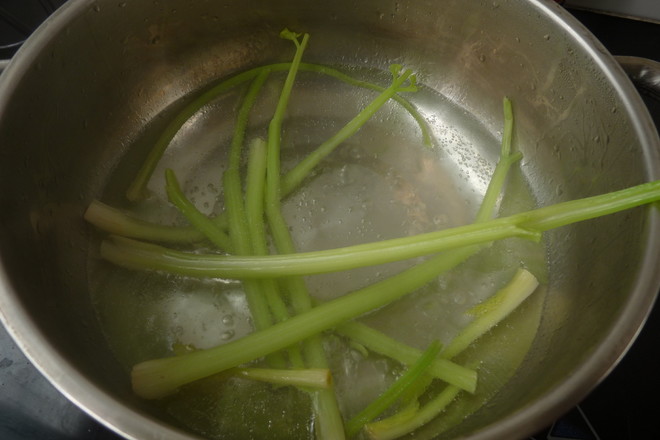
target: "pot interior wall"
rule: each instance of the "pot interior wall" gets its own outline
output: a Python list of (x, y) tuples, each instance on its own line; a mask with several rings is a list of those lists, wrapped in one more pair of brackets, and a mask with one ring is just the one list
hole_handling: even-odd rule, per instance
[[(597, 194), (650, 179), (652, 168), (626, 104), (586, 48), (574, 43), (572, 34), (541, 13), (534, 3), (454, 1), (441, 2), (325, 2), (292, 1), (273, 9), (270, 2), (225, 2), (72, 1), (55, 20), (49, 22), (18, 56), (0, 118), (0, 199), (2, 203), (0, 242), (3, 267), (20, 302), (46, 340), (84, 376), (129, 405), (144, 409), (144, 405), (131, 396), (127, 375), (109, 353), (89, 302), (86, 261), (97, 256), (89, 242), (99, 238), (81, 219), (88, 202), (105, 191), (105, 184), (120, 162), (139, 165), (150, 142), (167, 122), (167, 114), (218, 78), (265, 63), (290, 59), (291, 45), (276, 38), (283, 26), (312, 33), (307, 61), (363, 68), (383, 68), (399, 62), (417, 71), (420, 82), (452, 101), (458, 109), (472, 115), (497, 136), (502, 127), (501, 100), (506, 94), (515, 103), (516, 143), (524, 155), (522, 170), (540, 204)], [(647, 244), (647, 217), (641, 209), (547, 234), (549, 275), (544, 318), (525, 368), (505, 391), (460, 431), (469, 432), (524, 406), (568, 377), (604, 340), (628, 303)], [(489, 161), (496, 159), (497, 151), (486, 151)]]

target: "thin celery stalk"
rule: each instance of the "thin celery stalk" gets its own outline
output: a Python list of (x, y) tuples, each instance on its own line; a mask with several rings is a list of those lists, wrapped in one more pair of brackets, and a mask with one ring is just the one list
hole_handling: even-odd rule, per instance
[[(422, 355), (422, 351), (394, 339), (364, 324), (354, 321), (350, 321), (341, 324), (334, 329), (338, 334), (343, 335), (364, 346), (371, 351), (388, 357), (405, 365), (411, 365)], [(477, 371), (471, 370), (442, 358), (438, 358), (433, 360), (428, 370), (428, 374), (436, 378), (445, 380), (449, 379), (451, 383), (469, 392), (474, 392), (477, 385)]]
[[(237, 114), (234, 131), (229, 151), (228, 164), (223, 176), (223, 187), (225, 198), (225, 210), (228, 221), (228, 230), (235, 255), (251, 255), (253, 251), (251, 235), (247, 223), (247, 215), (244, 202), (240, 170), (240, 166), (245, 136), (249, 119), (249, 114), (270, 72), (266, 69), (262, 69), (250, 85)], [(242, 280), (246, 298), (255, 329), (263, 329), (273, 325), (273, 320), (267, 298), (262, 290), (264, 283), (258, 280)], [(267, 361), (270, 366), (282, 368), (287, 364), (281, 352), (276, 352), (269, 355)]]
[(441, 254), (389, 278), (322, 304), (261, 331), (254, 332), (238, 340), (213, 348), (201, 350), (178, 356), (145, 361), (134, 366), (131, 374), (134, 391), (140, 396), (146, 398), (158, 398), (174, 392), (177, 388), (185, 384), (265, 356), (272, 352), (280, 350), (370, 311), (383, 306), (425, 285), (437, 277), (438, 273), (452, 268), (458, 263)]
[[(265, 70), (276, 72), (290, 69), (290, 63), (277, 63), (251, 69), (222, 81), (205, 92), (185, 106), (171, 121), (153, 146), (141, 168), (126, 192), (127, 198), (132, 201), (142, 200), (146, 195), (146, 185), (168, 145), (184, 123), (202, 107), (226, 91), (252, 79)], [(117, 223), (103, 221), (94, 216), (89, 217), (98, 220), (94, 225), (107, 232), (148, 240), (168, 242), (191, 242), (203, 240), (204, 236), (193, 228), (184, 228), (185, 232), (176, 230), (179, 228), (163, 228), (159, 225), (149, 222), (141, 222), (140, 227), (135, 229), (116, 228)], [(299, 69), (326, 75), (355, 86), (382, 92), (386, 89), (378, 85), (365, 81), (355, 79), (333, 68), (322, 65), (300, 62)], [(403, 107), (416, 121), (421, 131), (424, 145), (430, 146), (432, 142), (427, 123), (410, 102), (398, 95), (394, 95), (393, 99)], [(224, 214), (219, 214), (214, 220), (222, 228), (226, 227), (226, 219)], [(126, 215), (118, 210), (113, 213), (115, 219), (119, 215)], [(123, 223), (133, 225), (129, 216)], [(296, 188), (287, 187), (287, 191), (291, 191)], [(283, 197), (289, 193), (284, 191)]]
[[(294, 245), (281, 212), (280, 151), (282, 123), (301, 59), (309, 38), (309, 34), (304, 34), (301, 42), (298, 41), (298, 35), (282, 34), (286, 38), (291, 39), (296, 45), (297, 49), (277, 104), (276, 109), (268, 127), (265, 197), (265, 213), (276, 248), (281, 252), (295, 252)], [(320, 390), (311, 393), (312, 403), (316, 417), (315, 429), (317, 438), (329, 440), (340, 440), (344, 438), (343, 422), (334, 390), (330, 389)], [(297, 277), (292, 277), (284, 280), (296, 313), (304, 312), (310, 309), (312, 305), (309, 295), (302, 279)], [(308, 365), (318, 368), (327, 368), (328, 365), (319, 335), (315, 334), (303, 340), (303, 354)]]
[[(415, 78), (411, 70), (400, 71), (402, 66), (395, 65), (391, 67), (391, 72), (393, 76), (392, 84), (386, 89), (335, 134), (330, 138), (324, 142), (286, 174), (282, 180), (281, 188), (282, 194), (287, 194), (300, 185), (300, 184), (318, 164), (321, 160), (329, 154), (339, 145), (358, 131), (385, 103), (397, 93), (403, 91), (416, 91)], [(409, 84), (404, 86), (407, 80)]]
[(163, 154), (169, 144), (176, 134), (187, 120), (195, 114), (198, 110), (218, 96), (236, 86), (251, 79), (258, 74), (262, 68), (255, 68), (239, 74), (221, 82), (194, 99), (181, 110), (172, 120), (165, 129), (150, 151), (146, 159), (132, 182), (127, 190), (126, 195), (129, 201), (137, 201), (143, 199), (146, 195), (146, 186)]
[(165, 172), (167, 194), (169, 199), (188, 220), (192, 225), (198, 229), (216, 246), (221, 249), (231, 252), (232, 248), (229, 236), (206, 216), (196, 208), (194, 204), (187, 199), (180, 186), (173, 170), (167, 169)]
[[(286, 255), (257, 256), (251, 257), (190, 254), (168, 250), (161, 246), (153, 245), (151, 253), (145, 252), (142, 259), (130, 254), (138, 251), (129, 244), (135, 242), (128, 239), (118, 246), (106, 241), (108, 249), (107, 257), (114, 263), (136, 269), (158, 269), (191, 276), (209, 276), (234, 278), (304, 275), (343, 270), (411, 258), (447, 250), (516, 236), (535, 239), (544, 231), (660, 201), (660, 180), (638, 185), (614, 192), (556, 204), (500, 218), (413, 236), (335, 249)], [(124, 257), (128, 258), (124, 263), (120, 260)], [(109, 249), (115, 247), (124, 249)]]
[[(475, 319), (462, 330), (440, 353), (441, 358), (450, 359), (456, 356), (489, 330), (499, 323), (521, 304), (538, 287), (538, 281), (532, 274), (523, 269), (519, 269), (507, 285), (490, 298), (474, 307), (469, 313), (477, 315)], [(380, 440), (397, 438), (409, 433), (427, 423), (439, 414), (461, 389), (449, 384), (438, 396), (425, 404), (417, 411), (404, 420), (397, 416), (367, 425), (366, 430), (371, 438)]]
[[(266, 143), (258, 137), (250, 144), (247, 166), (246, 190), (245, 201), (248, 230), (252, 241), (253, 255), (269, 255), (264, 219), (264, 196), (266, 165)], [(289, 318), (289, 312), (281, 296), (276, 280), (269, 278), (265, 278), (261, 281), (261, 289), (277, 322), (283, 321)], [(302, 368), (304, 364), (298, 345), (286, 349), (292, 366)]]
[(249, 114), (264, 83), (268, 77), (269, 71), (265, 69), (259, 73), (250, 86), (237, 115), (236, 123), (229, 152), (228, 167), (224, 173), (223, 186), (226, 199), (225, 208), (227, 213), (230, 237), (234, 246), (234, 253), (241, 255), (249, 255), (253, 253), (250, 233), (248, 227), (248, 220), (243, 197), (242, 182), (240, 172), (240, 166), (245, 135), (249, 118)]
[(193, 253), (178, 251), (154, 244), (141, 242), (121, 237), (110, 237), (101, 243), (101, 253), (102, 257), (120, 266), (128, 268), (144, 270), (159, 270), (171, 273), (194, 277), (211, 277), (239, 279), (281, 277), (299, 275), (307, 275), (332, 272), (402, 260), (512, 237), (523, 237), (538, 240), (538, 234), (505, 222), (474, 224), (403, 238), (327, 250), (263, 256), (246, 256)]
[(391, 440), (396, 439), (405, 435), (424, 425), (432, 420), (450, 404), (462, 390), (452, 385), (447, 385), (437, 396), (416, 411), (406, 414), (407, 417), (397, 417), (396, 415), (390, 418), (370, 423), (365, 426), (365, 431), (369, 439), (374, 440)]
[(438, 341), (434, 341), (429, 346), (415, 362), (389, 387), (377, 398), (361, 411), (349, 420), (346, 424), (347, 437), (352, 437), (358, 433), (364, 425), (377, 417), (397, 401), (397, 400), (405, 391), (427, 371), (438, 354), (441, 347)]
[[(327, 75), (353, 86), (369, 89), (380, 92), (384, 92), (386, 88), (366, 81), (358, 80), (338, 70), (322, 65), (306, 63), (301, 63), (299, 69)], [(433, 142), (427, 123), (423, 116), (419, 113), (409, 101), (399, 95), (395, 95), (391, 98), (404, 108), (417, 123), (421, 131), (423, 144), (427, 146), (432, 146)]]
[(539, 282), (531, 273), (523, 269), (519, 269), (508, 284), (487, 300), (474, 308), (468, 313), (476, 315), (475, 319), (463, 329), (459, 333), (442, 351), (441, 358), (450, 359), (456, 356), (476, 340), (501, 321), (525, 300), (538, 286)]
[(164, 241), (171, 243), (191, 243), (204, 240), (203, 234), (193, 227), (168, 226), (145, 221), (131, 216), (116, 208), (108, 205), (98, 200), (93, 200), (85, 211), (84, 216), (85, 220), (99, 229), (113, 234), (138, 239), (157, 242)]

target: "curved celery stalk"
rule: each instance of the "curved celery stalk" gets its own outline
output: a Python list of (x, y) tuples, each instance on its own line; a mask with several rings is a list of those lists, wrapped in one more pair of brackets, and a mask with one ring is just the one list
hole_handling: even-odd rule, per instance
[(114, 236), (103, 241), (101, 245), (101, 256), (111, 262), (130, 269), (147, 270), (158, 270), (186, 276), (242, 279), (251, 278), (264, 278), (327, 273), (402, 260), (473, 245), (481, 244), (512, 237), (522, 237), (535, 240), (539, 238), (538, 234), (512, 224), (487, 222), (489, 223), (474, 224), (408, 237), (327, 250), (263, 256), (241, 256), (189, 253), (166, 248), (162, 246)]
[(541, 232), (655, 202), (660, 201), (660, 180), (642, 184), (614, 192), (556, 204), (500, 218), (413, 236), (328, 250), (285, 255), (241, 257), (192, 254), (170, 250), (161, 246), (138, 244), (131, 240), (115, 240), (102, 242), (102, 255), (114, 263), (130, 268), (162, 270), (183, 275), (237, 278), (303, 275), (343, 270), (411, 258), (438, 252), (516, 236), (537, 240)]
[(336, 147), (358, 131), (388, 100), (400, 92), (412, 92), (417, 90), (415, 77), (410, 69), (402, 70), (402, 66), (398, 65), (391, 65), (390, 70), (393, 77), (392, 84), (386, 89), (332, 137), (324, 142), (286, 174), (282, 181), (282, 193), (287, 194), (299, 186), (302, 181), (322, 159), (332, 152)]
[[(249, 119), (249, 114), (263, 85), (269, 74), (268, 69), (261, 70), (256, 78), (252, 81), (237, 115), (236, 122), (229, 152), (228, 165), (223, 175), (223, 187), (225, 198), (225, 211), (227, 216), (229, 237), (236, 255), (253, 255), (252, 239), (248, 227), (248, 220), (244, 202), (240, 170), (241, 159), (245, 135)], [(261, 283), (256, 280), (244, 280), (243, 284), (247, 302), (255, 328), (260, 329), (269, 327), (273, 322), (268, 303), (261, 290)], [(273, 359), (274, 353), (269, 360), (272, 365), (281, 366), (285, 365), (283, 359)]]
[(85, 220), (99, 229), (115, 235), (156, 242), (166, 242), (174, 244), (192, 243), (202, 241), (206, 238), (200, 231), (193, 227), (167, 226), (145, 221), (131, 216), (114, 207), (108, 205), (98, 200), (93, 200), (85, 211), (84, 216)]
[[(197, 351), (179, 356), (145, 361), (134, 366), (131, 373), (133, 388), (136, 394), (145, 398), (156, 398), (168, 395), (184, 384), (221, 372), (285, 348), (391, 302), (425, 285), (444, 271), (454, 267), (459, 263), (441, 254), (389, 278), (322, 304), (261, 331), (257, 331), (242, 338), (217, 347)], [(451, 383), (452, 378), (442, 378)]]
[[(280, 170), (280, 157), (281, 127), (295, 79), (309, 37), (308, 33), (303, 35), (302, 41), (298, 41), (299, 35), (286, 30), (280, 35), (293, 41), (297, 49), (279, 98), (275, 111), (268, 128), (265, 198), (265, 213), (276, 248), (281, 252), (295, 252), (294, 246), (288, 228), (281, 213)], [(334, 389), (327, 389), (311, 393), (312, 404), (316, 418), (316, 437), (320, 440), (342, 440), (344, 436), (343, 422)], [(311, 308), (311, 299), (301, 278), (294, 277), (283, 280), (296, 313), (304, 312)], [(328, 365), (319, 335), (315, 334), (304, 340), (303, 345), (303, 355), (310, 366), (327, 369)]]
[[(529, 272), (523, 269), (519, 269), (505, 287), (489, 298), (471, 309), (468, 313), (476, 315), (475, 319), (462, 330), (440, 353), (440, 358), (451, 359), (457, 355), (505, 318), (536, 290), (538, 283), (537, 279)], [(365, 429), (371, 439), (383, 440), (394, 439), (409, 433), (429, 422), (440, 414), (461, 390), (453, 385), (448, 385), (443, 391), (416, 411), (406, 411), (406, 418), (395, 416), (365, 425)]]
[(167, 169), (165, 173), (167, 194), (169, 199), (188, 220), (191, 224), (201, 232), (216, 246), (221, 249), (231, 252), (232, 248), (229, 236), (204, 214), (199, 211), (192, 202), (187, 199), (180, 186), (173, 170)]
[(346, 424), (346, 432), (348, 437), (352, 437), (358, 433), (364, 425), (377, 417), (388, 408), (395, 403), (400, 396), (415, 382), (422, 377), (429, 368), (440, 351), (441, 346), (438, 341), (434, 341), (430, 345), (414, 363), (384, 392), (379, 397), (373, 401), (365, 408), (349, 420)]
[[(235, 87), (253, 79), (265, 68), (273, 72), (289, 70), (291, 63), (277, 63), (269, 65), (257, 67), (238, 74), (220, 82), (200, 95), (184, 107), (172, 120), (167, 126), (150, 151), (142, 166), (126, 192), (127, 199), (131, 201), (139, 201), (147, 196), (146, 186), (168, 145), (183, 125), (189, 119), (201, 108), (222, 94)], [(380, 86), (364, 81), (356, 80), (337, 70), (326, 66), (309, 63), (300, 63), (299, 69), (324, 74), (356, 86), (380, 91)], [(408, 101), (398, 96), (393, 98), (408, 111), (418, 124), (422, 132), (424, 144), (430, 145), (431, 141), (428, 128), (423, 118)]]
[(392, 417), (367, 424), (364, 428), (368, 438), (372, 440), (393, 440), (403, 436), (409, 433), (431, 421), (447, 407), (457, 396), (463, 390), (452, 385), (448, 385), (436, 396), (419, 409), (406, 411), (404, 414), (396, 414)]
[(536, 290), (539, 283), (534, 275), (524, 269), (518, 269), (509, 283), (490, 298), (474, 307), (468, 313), (475, 316), (474, 320), (463, 329), (442, 351), (441, 358), (450, 359), (456, 356), (507, 316)]
[[(265, 255), (269, 254), (264, 218), (264, 196), (266, 165), (266, 145), (263, 139), (257, 138), (250, 145), (248, 158), (245, 197), (245, 206), (248, 232), (251, 238), (253, 255)], [(290, 314), (280, 295), (280, 290), (276, 280), (269, 278), (261, 280), (261, 292), (268, 303), (276, 322), (284, 321), (289, 318)], [(301, 368), (305, 365), (298, 346), (288, 348), (289, 359), (293, 367)]]
[[(422, 351), (389, 337), (366, 325), (355, 321), (349, 321), (338, 326), (334, 329), (338, 334), (348, 337), (353, 341), (362, 345), (373, 352), (386, 356), (405, 365), (411, 365), (422, 356)], [(433, 360), (427, 372), (430, 376), (448, 381), (462, 389), (472, 393), (476, 390), (477, 382), (477, 374), (475, 370), (471, 370), (442, 358), (438, 358)]]

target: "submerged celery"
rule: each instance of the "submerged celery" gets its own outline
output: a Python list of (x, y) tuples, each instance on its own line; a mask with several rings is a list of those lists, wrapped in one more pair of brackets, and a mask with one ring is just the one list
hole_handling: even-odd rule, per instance
[(155, 245), (138, 244), (133, 241), (115, 239), (102, 243), (102, 255), (113, 263), (130, 268), (161, 270), (184, 275), (235, 278), (265, 277), (313, 274), (344, 270), (406, 259), (516, 236), (533, 239), (538, 239), (540, 233), (556, 228), (655, 202), (660, 200), (660, 180), (642, 184), (614, 192), (556, 204), (500, 218), (413, 236), (328, 250), (284, 255), (242, 257), (193, 254), (171, 250)]
[[(283, 120), (298, 69), (309, 38), (309, 34), (304, 34), (302, 40), (298, 41), (299, 35), (286, 30), (281, 35), (293, 41), (296, 46), (296, 52), (279, 98), (276, 109), (268, 127), (268, 135), (266, 165), (266, 184), (264, 192), (266, 217), (275, 246), (279, 252), (295, 252), (293, 242), (281, 212), (280, 149)], [(340, 440), (344, 438), (344, 425), (333, 388), (311, 392), (312, 404), (316, 417), (315, 429), (318, 440)], [(307, 312), (312, 306), (311, 299), (302, 279), (295, 277), (284, 279), (283, 284), (288, 291), (295, 313)], [(314, 368), (329, 368), (319, 335), (313, 334), (303, 341), (302, 352), (306, 364)]]
[[(124, 223), (127, 237), (171, 241), (198, 240), (204, 235), (222, 249), (233, 251), (235, 255), (208, 255), (187, 253), (122, 237), (112, 237), (102, 243), (102, 257), (128, 268), (160, 270), (184, 275), (243, 279), (256, 331), (241, 339), (210, 349), (197, 351), (170, 358), (145, 361), (133, 367), (131, 378), (135, 393), (146, 398), (158, 398), (171, 393), (184, 384), (220, 372), (307, 387), (303, 378), (287, 379), (287, 372), (263, 369), (243, 369), (238, 366), (288, 349), (290, 365), (326, 372), (326, 390), (312, 392), (319, 439), (336, 439), (344, 437), (343, 424), (327, 371), (320, 333), (331, 329), (410, 367), (402, 383), (419, 383), (414, 380), (425, 373), (449, 383), (441, 393), (420, 407), (417, 402), (419, 384), (404, 403), (404, 410), (393, 417), (368, 424), (366, 432), (374, 438), (394, 438), (407, 433), (434, 418), (461, 390), (475, 391), (477, 372), (449, 360), (507, 315), (535, 289), (537, 282), (531, 274), (520, 270), (508, 287), (472, 311), (478, 316), (435, 358), (439, 348), (434, 345), (425, 353), (388, 338), (363, 325), (350, 320), (385, 305), (427, 284), (445, 271), (456, 266), (493, 241), (514, 236), (537, 240), (543, 231), (660, 200), (660, 182), (653, 182), (613, 193), (546, 207), (490, 221), (509, 168), (521, 157), (511, 150), (513, 115), (510, 102), (505, 98), (505, 127), (500, 158), (474, 224), (425, 234), (337, 249), (297, 254), (280, 208), (282, 198), (299, 186), (312, 170), (332, 150), (361, 127), (390, 98), (402, 104), (421, 126), (425, 143), (431, 143), (422, 118), (409, 103), (395, 94), (416, 89), (413, 72), (392, 66), (393, 83), (385, 88), (358, 81), (330, 68), (300, 62), (308, 36), (299, 41), (299, 35), (285, 30), (282, 35), (297, 45), (295, 61), (253, 69), (218, 85), (186, 106), (160, 138), (128, 192), (130, 201), (143, 197), (146, 184), (160, 156), (178, 129), (194, 110), (235, 85), (254, 80), (239, 113), (228, 167), (223, 179), (227, 212), (211, 220), (194, 209), (180, 190), (173, 172), (167, 172), (168, 195), (189, 220), (204, 232), (162, 227), (151, 228), (146, 222), (121, 219), (121, 213), (108, 207), (115, 219), (107, 228)], [(284, 114), (297, 70), (305, 69), (329, 75), (346, 82), (380, 91), (380, 95), (348, 124), (285, 175), (281, 176), (279, 152)], [(434, 254), (448, 250), (396, 275), (315, 307), (300, 276), (348, 269)], [(258, 140), (251, 149), (244, 201), (242, 195), (239, 162), (249, 107), (269, 71), (289, 70), (268, 134), (268, 155)], [(391, 404), (403, 385), (398, 384), (346, 425), (350, 436)], [(104, 204), (91, 205), (85, 217), (93, 224), (103, 224)], [(264, 207), (271, 237), (280, 255), (268, 255), (268, 239), (263, 221)], [(283, 285), (295, 315), (291, 316), (277, 289)], [(264, 183), (262, 165), (268, 168)]]
[(351, 437), (357, 434), (365, 424), (377, 417), (394, 403), (413, 383), (421, 378), (429, 368), (440, 351), (441, 347), (438, 341), (434, 341), (399, 379), (375, 400), (346, 423), (346, 431), (348, 436)]
[[(147, 195), (146, 186), (163, 154), (178, 131), (197, 111), (217, 97), (235, 87), (253, 79), (265, 69), (273, 72), (290, 70), (291, 63), (279, 63), (270, 65), (253, 68), (222, 81), (203, 93), (188, 104), (177, 114), (167, 126), (150, 151), (142, 166), (126, 192), (127, 199), (131, 201), (138, 201), (144, 199)], [(324, 74), (353, 85), (378, 91), (383, 91), (380, 86), (364, 81), (356, 80), (338, 70), (322, 65), (307, 63), (299, 63), (299, 69)], [(430, 135), (424, 120), (409, 102), (397, 95), (394, 99), (406, 109), (419, 125), (423, 136), (423, 140), (426, 145), (431, 145)], [(166, 241), (166, 235), (160, 239)]]
[[(450, 359), (456, 356), (489, 330), (502, 321), (535, 291), (538, 285), (537, 279), (529, 272), (519, 268), (507, 285), (485, 301), (472, 308), (467, 314), (476, 315), (474, 320), (463, 329), (459, 333), (440, 353), (440, 357)], [(458, 387), (450, 384), (436, 396), (422, 406), (412, 410), (405, 408), (403, 414), (391, 416), (381, 420), (367, 424), (365, 428), (369, 438), (376, 440), (388, 440), (397, 438), (409, 433), (424, 425), (439, 415), (446, 407), (461, 391)]]

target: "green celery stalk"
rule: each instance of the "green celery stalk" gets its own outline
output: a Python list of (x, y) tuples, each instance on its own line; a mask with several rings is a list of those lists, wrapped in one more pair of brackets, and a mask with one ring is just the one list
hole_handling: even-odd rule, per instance
[[(423, 351), (398, 341), (364, 324), (354, 321), (350, 321), (339, 325), (333, 330), (339, 334), (345, 336), (362, 345), (371, 351), (388, 357), (405, 365), (411, 365), (422, 356)], [(445, 379), (449, 378), (453, 384), (471, 393), (476, 390), (477, 382), (477, 372), (442, 358), (438, 358), (433, 360), (427, 371), (428, 374), (436, 378)]]
[(369, 423), (364, 428), (368, 438), (372, 440), (393, 440), (406, 435), (434, 419), (441, 412), (455, 399), (462, 390), (452, 385), (447, 385), (437, 396), (420, 408), (407, 411), (401, 414), (397, 414), (389, 418)]
[[(358, 131), (387, 101), (400, 92), (412, 92), (417, 90), (415, 83), (415, 77), (410, 70), (402, 70), (402, 66), (398, 65), (392, 65), (390, 69), (393, 79), (391, 85), (386, 89), (334, 135), (324, 142), (286, 174), (282, 181), (281, 190), (284, 194), (288, 194), (298, 187), (323, 158), (330, 154), (335, 148)], [(408, 85), (404, 85), (407, 81)]]
[(524, 269), (518, 269), (511, 281), (494, 295), (484, 302), (474, 307), (469, 313), (476, 316), (474, 320), (457, 335), (442, 351), (441, 358), (450, 359), (456, 356), (481, 336), (505, 318), (531, 294), (535, 291), (539, 283), (535, 276)]
[[(463, 329), (459, 333), (440, 353), (440, 358), (451, 359), (459, 354), (480, 337), (504, 319), (535, 291), (539, 283), (531, 273), (523, 269), (519, 269), (506, 286), (489, 298), (471, 309), (468, 313), (476, 316), (474, 320)], [(419, 428), (440, 414), (461, 390), (453, 385), (448, 385), (440, 394), (414, 412), (406, 411), (406, 418), (398, 417), (389, 418), (366, 425), (365, 429), (371, 439), (381, 440), (398, 438)]]
[(324, 273), (402, 260), (511, 237), (521, 237), (538, 240), (540, 233), (556, 228), (656, 202), (660, 200), (660, 180), (638, 185), (614, 192), (556, 204), (500, 218), (413, 236), (327, 250), (284, 255), (258, 256), (227, 256), (192, 254), (172, 250), (156, 245), (138, 244), (134, 240), (113, 238), (102, 243), (102, 256), (116, 264), (135, 269), (161, 270), (188, 276), (205, 277), (248, 278), (275, 277)]
[[(185, 384), (262, 357), (290, 346), (379, 307), (383, 306), (425, 285), (437, 277), (438, 273), (454, 267), (458, 263), (441, 254), (389, 278), (322, 304), (307, 311), (275, 324), (267, 329), (254, 332), (238, 340), (216, 347), (179, 356), (145, 361), (134, 366), (131, 373), (133, 388), (136, 394), (145, 398), (156, 398), (166, 396)], [(450, 377), (442, 377), (447, 382), (457, 382)]]
[[(144, 162), (126, 192), (127, 199), (131, 201), (138, 201), (144, 199), (147, 195), (146, 186), (163, 154), (171, 141), (179, 130), (197, 111), (217, 97), (237, 86), (253, 79), (264, 69), (274, 72), (281, 71), (286, 71), (290, 69), (291, 63), (276, 63), (269, 65), (256, 67), (223, 80), (198, 96), (185, 106), (172, 120), (166, 127), (148, 154)], [(380, 86), (364, 81), (356, 80), (338, 70), (322, 65), (307, 63), (300, 63), (298, 69), (324, 74), (356, 86), (381, 91)], [(413, 117), (420, 127), (423, 136), (423, 140), (426, 145), (431, 145), (431, 140), (427, 125), (423, 118), (408, 101), (398, 96), (394, 99), (403, 106)], [(166, 241), (167, 236), (162, 236), (159, 240)]]
[(197, 209), (195, 205), (187, 199), (180, 186), (173, 170), (167, 169), (165, 172), (167, 194), (169, 199), (194, 227), (204, 234), (214, 245), (229, 252), (232, 252), (231, 240), (224, 230), (220, 229), (211, 219)]
[(429, 368), (440, 351), (441, 347), (438, 341), (433, 341), (423, 353), (393, 384), (366, 407), (347, 422), (346, 427), (347, 437), (353, 437), (362, 429), (364, 425), (377, 417), (397, 401), (398, 398), (416, 381), (422, 377)]
[(236, 368), (226, 371), (229, 375), (242, 377), (247, 379), (266, 382), (276, 385), (285, 385), (316, 389), (330, 389), (332, 382), (330, 370), (321, 368), (297, 369), (278, 369), (256, 368)]
[[(282, 124), (298, 70), (309, 36), (304, 34), (301, 42), (297, 41), (299, 35), (285, 30), (282, 36), (293, 41), (297, 49), (279, 98), (274, 114), (269, 124), (266, 161), (266, 183), (264, 191), (265, 213), (276, 248), (281, 252), (295, 252), (294, 245), (281, 212), (280, 152)], [(340, 440), (344, 438), (343, 422), (334, 390), (329, 389), (311, 392), (312, 404), (316, 418), (315, 429), (317, 438), (323, 440)], [(307, 365), (316, 368), (329, 368), (320, 337), (315, 334), (303, 340), (303, 354)], [(311, 309), (311, 299), (301, 278), (293, 277), (284, 280), (296, 314)]]
[(84, 219), (89, 223), (99, 229), (116, 235), (149, 241), (158, 242), (162, 241), (174, 244), (178, 244), (199, 242), (205, 239), (204, 235), (197, 229), (191, 226), (187, 227), (183, 226), (168, 226), (142, 220), (129, 215), (118, 209), (108, 205), (98, 200), (93, 200), (84, 213)]

